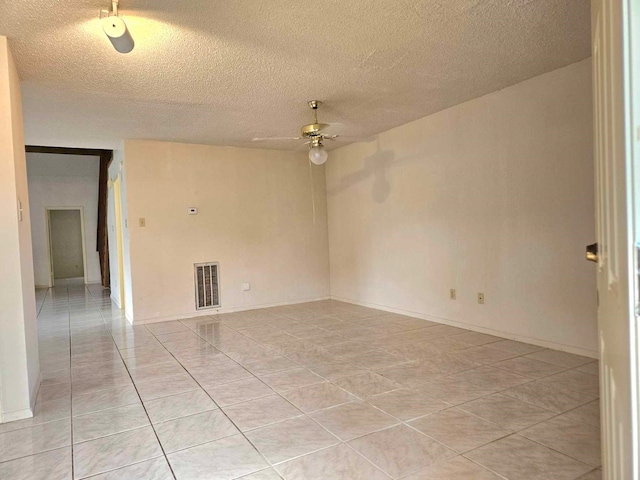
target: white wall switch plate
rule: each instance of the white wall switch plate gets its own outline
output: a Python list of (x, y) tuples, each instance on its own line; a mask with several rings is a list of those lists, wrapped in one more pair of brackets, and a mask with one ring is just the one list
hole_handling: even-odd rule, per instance
[(484, 294), (482, 293), (478, 293), (478, 304), (484, 304), (485, 302)]
[(249, 291), (250, 289), (250, 283), (246, 282), (244, 283), (242, 283), (242, 290), (245, 291)]
[(188, 210), (188, 214), (191, 215), (197, 215), (198, 213), (198, 209), (195, 207), (189, 207)]

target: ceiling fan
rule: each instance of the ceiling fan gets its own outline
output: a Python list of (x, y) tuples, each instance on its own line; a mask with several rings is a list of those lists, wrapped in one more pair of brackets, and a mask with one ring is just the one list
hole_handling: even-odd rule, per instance
[(323, 144), (323, 140), (334, 140), (340, 136), (322, 132), (331, 126), (328, 124), (318, 122), (317, 111), (322, 102), (315, 100), (310, 100), (307, 105), (313, 110), (314, 118), (313, 123), (301, 127), (301, 136), (293, 137), (260, 137), (251, 139), (254, 141), (277, 140), (306, 140), (305, 144), (309, 145), (309, 160), (316, 165), (321, 165), (325, 163), (328, 157), (328, 153)]

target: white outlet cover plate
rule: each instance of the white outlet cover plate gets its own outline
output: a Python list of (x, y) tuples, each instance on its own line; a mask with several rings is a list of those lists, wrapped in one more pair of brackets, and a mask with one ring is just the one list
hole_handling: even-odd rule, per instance
[(245, 282), (245, 283), (242, 284), (242, 290), (245, 291), (249, 291), (250, 289), (250, 283)]

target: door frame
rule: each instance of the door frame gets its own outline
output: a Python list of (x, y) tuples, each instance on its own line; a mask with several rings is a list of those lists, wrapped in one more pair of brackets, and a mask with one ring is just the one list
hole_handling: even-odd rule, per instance
[(116, 253), (118, 269), (118, 283), (120, 306), (119, 304), (120, 309), (125, 310), (125, 291), (124, 260), (124, 247), (122, 218), (121, 187), (121, 175), (119, 172), (115, 179), (109, 181), (113, 193), (114, 205), (114, 218), (116, 245)]
[(594, 138), (596, 174), (596, 225), (598, 248), (598, 320), (600, 359), (601, 419), (602, 445), (602, 475), (604, 480), (640, 478), (640, 406), (638, 402), (640, 395), (640, 363), (638, 283), (638, 243), (640, 239), (640, 173), (637, 166), (640, 161), (640, 60), (636, 57), (640, 52), (640, 3), (635, 0), (592, 0), (592, 49), (594, 100)]
[(629, 208), (631, 212), (632, 224), (633, 229), (631, 233), (635, 246), (631, 255), (633, 276), (632, 293), (635, 339), (631, 339), (634, 356), (630, 361), (635, 363), (631, 365), (632, 385), (632, 403), (633, 407), (632, 418), (634, 433), (633, 439), (634, 443), (633, 448), (635, 457), (633, 473), (637, 479), (640, 475), (640, 3), (633, 0), (626, 0), (626, 6), (623, 10), (623, 16), (627, 24), (625, 32), (629, 37), (624, 39), (628, 64), (627, 79), (627, 96), (628, 119), (630, 131), (627, 137), (628, 143), (628, 153), (630, 157), (630, 186), (632, 202)]
[(50, 212), (57, 210), (78, 210), (80, 213), (80, 217), (82, 241), (83, 269), (83, 274), (84, 284), (88, 283), (87, 261), (86, 248), (85, 222), (84, 217), (84, 207), (80, 206), (74, 206), (70, 207), (66, 206), (64, 207), (45, 207), (45, 218), (48, 246), (47, 250), (49, 263), (49, 287), (55, 286), (52, 239), (51, 234), (51, 227)]

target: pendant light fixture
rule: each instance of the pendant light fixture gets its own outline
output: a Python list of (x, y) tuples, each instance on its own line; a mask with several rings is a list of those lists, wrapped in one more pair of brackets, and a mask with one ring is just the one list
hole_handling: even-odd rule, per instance
[(123, 53), (128, 53), (133, 50), (135, 43), (123, 19), (118, 16), (118, 6), (119, 0), (112, 0), (111, 5), (112, 3), (111, 11), (101, 11), (101, 20), (103, 29), (116, 51)]

